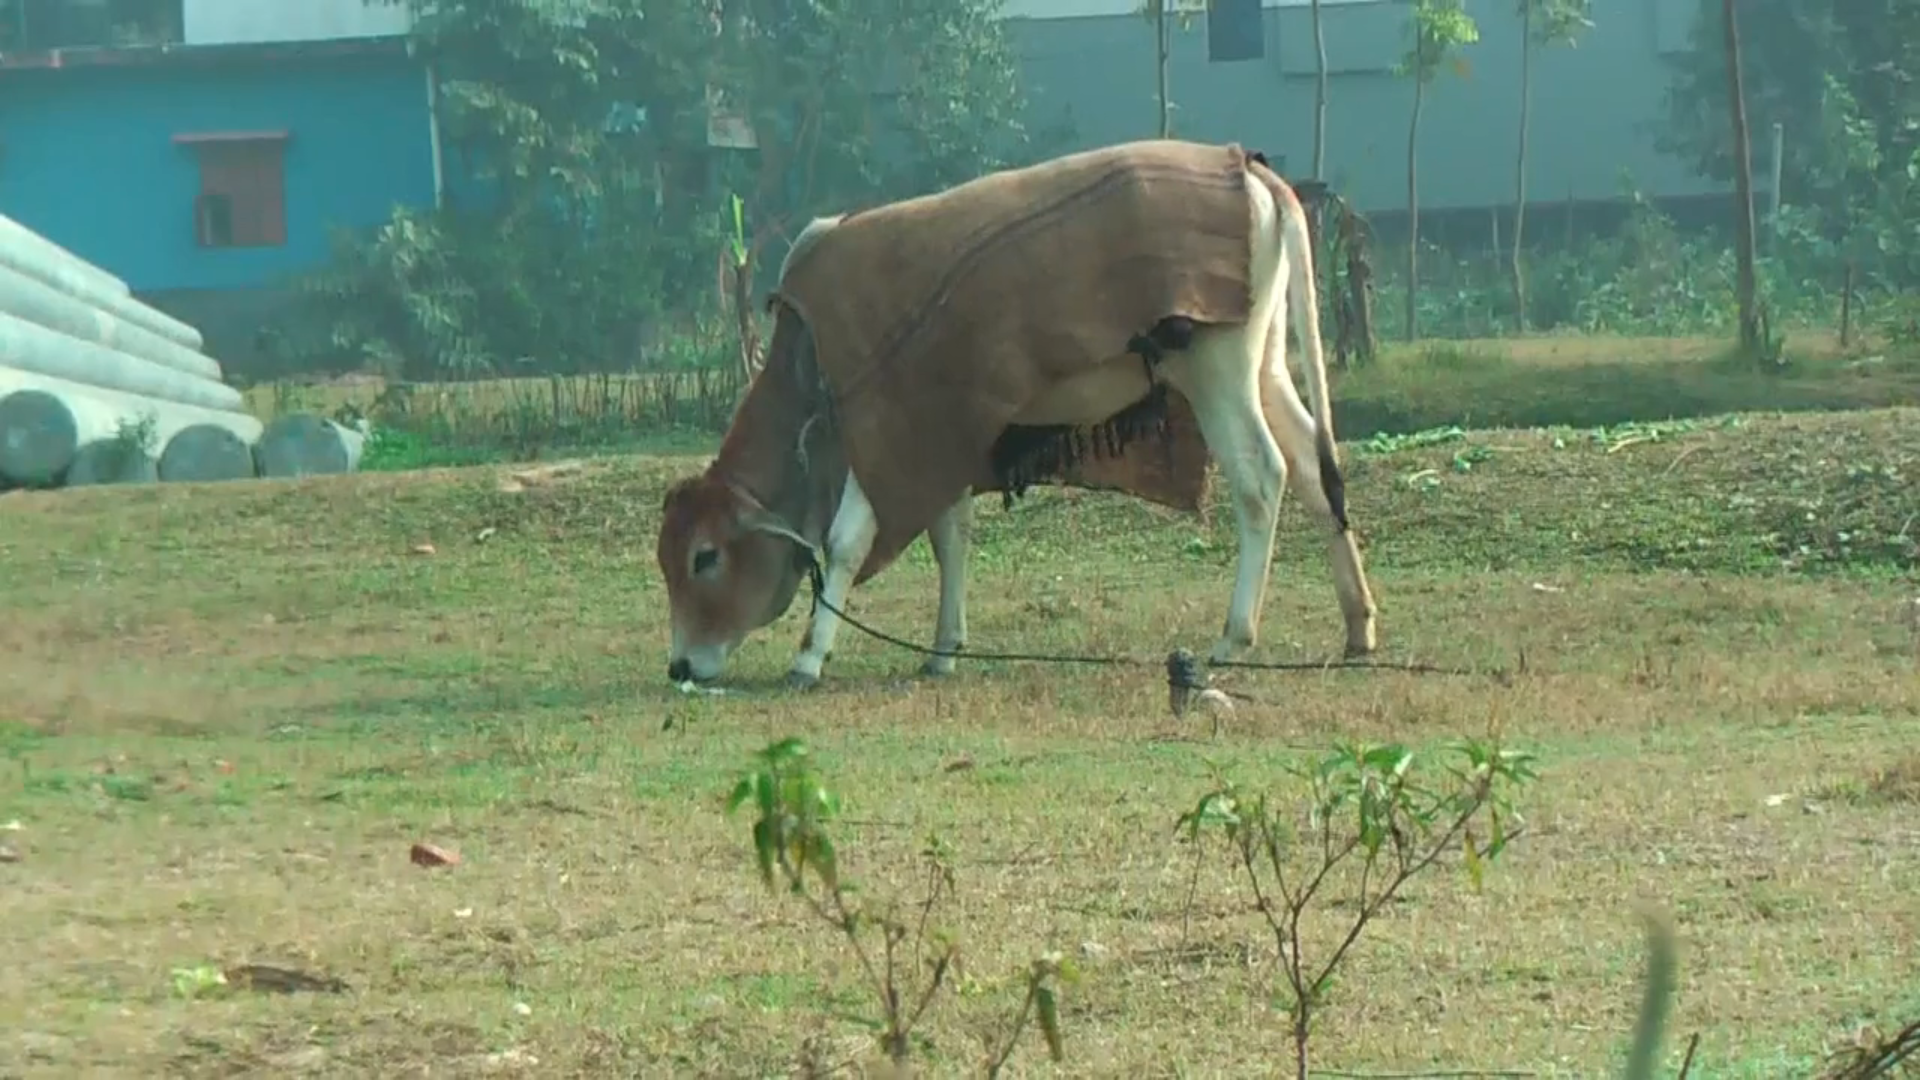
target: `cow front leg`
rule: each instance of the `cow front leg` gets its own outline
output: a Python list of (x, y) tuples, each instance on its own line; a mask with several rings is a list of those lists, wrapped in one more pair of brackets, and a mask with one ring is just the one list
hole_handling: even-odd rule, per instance
[(936, 652), (948, 654), (928, 657), (921, 670), (923, 675), (941, 677), (949, 674), (955, 669), (955, 653), (964, 647), (967, 635), (966, 608), (967, 564), (971, 523), (972, 498), (969, 492), (935, 520), (928, 533), (929, 539), (938, 569), (940, 590), (938, 611), (933, 646)]
[(839, 506), (828, 532), (822, 586), (806, 634), (788, 676), (789, 685), (798, 688), (809, 688), (818, 683), (826, 657), (830, 654), (841, 619), (836, 612), (844, 609), (853, 580), (870, 551), (877, 535), (877, 520), (868, 499), (849, 470)]

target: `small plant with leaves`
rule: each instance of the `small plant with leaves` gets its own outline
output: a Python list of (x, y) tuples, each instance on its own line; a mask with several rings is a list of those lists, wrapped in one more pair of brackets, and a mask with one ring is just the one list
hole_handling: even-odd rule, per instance
[[(1340, 966), (1369, 925), (1409, 880), (1456, 851), (1477, 890), (1484, 869), (1524, 827), (1511, 802), (1512, 790), (1536, 778), (1530, 755), (1475, 741), (1451, 745), (1442, 786), (1425, 784), (1416, 754), (1402, 745), (1355, 743), (1339, 747), (1309, 770), (1291, 770), (1306, 781), (1311, 792), (1304, 830), (1298, 829), (1284, 801), (1225, 782), (1179, 818), (1178, 830), (1196, 845), (1195, 883), (1205, 833), (1222, 833), (1277, 944), (1280, 970), (1290, 992), (1288, 1010), (1296, 1076), (1308, 1077), (1311, 1027)], [(1305, 927), (1309, 911), (1342, 869), (1357, 882), (1352, 921), (1329, 953), (1309, 956)]]
[(759, 242), (749, 240), (745, 222), (745, 204), (737, 193), (730, 196), (730, 224), (721, 258), (720, 286), (723, 306), (732, 312), (735, 322), (743, 383), (750, 383), (764, 361), (763, 347), (751, 298), (755, 253)]
[[(828, 827), (839, 811), (839, 799), (815, 774), (808, 746), (796, 737), (771, 743), (757, 754), (755, 766), (736, 783), (726, 805), (729, 815), (750, 804), (757, 815), (751, 832), (760, 876), (770, 890), (781, 884), (845, 938), (874, 994), (881, 1012), (880, 1050), (896, 1068), (909, 1063), (915, 1028), (938, 996), (957, 974), (960, 948), (952, 936), (933, 924), (934, 913), (955, 890), (955, 876), (946, 846), (933, 837), (921, 854), (926, 891), (909, 915), (869, 909), (853, 901), (854, 885), (842, 878), (839, 855)], [(988, 1078), (1000, 1076), (1028, 1027), (1037, 1024), (1053, 1061), (1065, 1057), (1059, 1014), (1059, 987), (1077, 977), (1073, 964), (1055, 951), (1036, 957), (1023, 975), (1024, 994), (1015, 1014), (988, 1046), (983, 1071)]]
[(154, 458), (158, 449), (157, 418), (151, 411), (145, 411), (132, 420), (124, 418), (117, 421), (114, 435), (108, 442), (101, 465), (104, 475), (120, 479), (130, 479), (138, 473), (143, 463)]

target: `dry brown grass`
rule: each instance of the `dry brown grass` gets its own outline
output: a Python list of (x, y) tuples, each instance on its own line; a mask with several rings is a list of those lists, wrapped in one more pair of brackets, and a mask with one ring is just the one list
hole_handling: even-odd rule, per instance
[[(1605, 1076), (1625, 1051), (1644, 953), (1631, 902), (1647, 897), (1675, 914), (1683, 956), (1674, 1032), (1703, 1032), (1696, 1077), (1794, 1077), (1865, 1021), (1892, 1030), (1913, 1010), (1920, 886), (1914, 801), (1920, 644), (1904, 613), (1916, 583), (1856, 550), (1849, 575), (1767, 571), (1768, 544), (1820, 542), (1820, 530), (1773, 539), (1807, 500), (1891, 534), (1920, 504), (1912, 484), (1862, 488), (1854, 464), (1914, 468), (1920, 417), (1910, 411), (1681, 430), (1624, 450), (1545, 434), (1492, 433), (1468, 470), (1449, 469), (1462, 444), (1354, 460), (1351, 502), (1367, 533), (1387, 649), (1456, 665), (1530, 660), (1515, 683), (1374, 673), (1219, 676), (1250, 695), (1219, 739), (1169, 717), (1157, 671), (968, 664), (947, 684), (908, 680), (915, 659), (847, 631), (821, 691), (801, 697), (772, 689), (799, 634), (799, 609), (743, 651), (731, 695), (683, 698), (663, 678), (664, 615), (651, 549), (661, 486), (692, 461), (636, 458), (508, 485), (509, 468), (1, 497), (0, 822), (20, 861), (1, 864), (0, 1074), (28, 1076), (782, 1076), (810, 1035), (851, 1052), (867, 1036), (845, 1016), (869, 1008), (836, 940), (754, 876), (744, 825), (717, 805), (752, 751), (782, 735), (805, 736), (849, 804), (843, 858), (872, 895), (912, 894), (917, 847), (934, 830), (956, 847), (965, 978), (927, 1027), (934, 1074), (961, 1075), (1032, 953), (1055, 947), (1081, 957), (1086, 976), (1066, 997), (1069, 1064), (1055, 1070), (1023, 1051), (1019, 1075), (1276, 1075), (1286, 1052), (1266, 933), (1223, 859), (1205, 863), (1188, 930), (1189, 849), (1172, 839), (1174, 819), (1210, 786), (1209, 760), (1240, 780), (1285, 783), (1279, 764), (1346, 738), (1397, 739), (1422, 747), (1493, 728), (1541, 756), (1545, 776), (1523, 805), (1533, 826), (1474, 893), (1458, 872), (1420, 878), (1369, 933), (1321, 1013), (1320, 1060), (1340, 1068), (1507, 1067), (1555, 1076)], [(1211, 640), (1230, 586), (1223, 513), (1209, 527), (1104, 497), (1045, 494), (1007, 514), (983, 499), (972, 625), (975, 648), (1076, 649), (1158, 657)], [(1290, 508), (1265, 623), (1265, 656), (1319, 655), (1339, 634), (1321, 545)], [(343, 977), (348, 994), (175, 994), (174, 968), (269, 963)], [(919, 548), (858, 596), (858, 615), (918, 639), (931, 629), (934, 574)], [(407, 862), (417, 839), (458, 849), (461, 865), (426, 871)], [(1734, 497), (1779, 488), (1781, 507)], [(1438, 488), (1407, 482), (1431, 465)]]

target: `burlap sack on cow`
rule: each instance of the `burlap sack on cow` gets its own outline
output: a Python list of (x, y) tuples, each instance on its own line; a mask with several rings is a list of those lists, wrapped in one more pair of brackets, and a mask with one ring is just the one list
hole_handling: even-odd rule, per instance
[[(1251, 315), (1248, 155), (1238, 145), (1213, 146), (1154, 140), (1073, 154), (1027, 168), (993, 173), (945, 191), (852, 214), (793, 257), (775, 295), (802, 315), (813, 336), (849, 464), (877, 513), (879, 532), (859, 579), (879, 571), (964, 492), (996, 489), (989, 465), (991, 446), (1019, 412), (1045, 388), (1124, 354), (1129, 339), (1176, 315), (1201, 323), (1244, 323)], [(1205, 493), (1207, 456), (1189, 404), (1170, 391), (1168, 413), (1176, 434), (1171, 461), (1158, 439), (1132, 443), (1118, 458), (1082, 460), (1065, 480), (1079, 486), (1112, 488), (1183, 510), (1197, 510)]]

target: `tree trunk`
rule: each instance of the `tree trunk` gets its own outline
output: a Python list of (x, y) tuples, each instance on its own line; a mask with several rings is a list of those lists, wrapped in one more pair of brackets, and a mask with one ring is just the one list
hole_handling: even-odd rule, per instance
[(1736, 246), (1738, 266), (1739, 343), (1745, 355), (1757, 360), (1762, 354), (1755, 266), (1756, 225), (1753, 201), (1751, 150), (1741, 71), (1741, 54), (1735, 0), (1722, 0), (1736, 184)]
[(1424, 100), (1424, 80), (1416, 73), (1408, 140), (1407, 178), (1408, 230), (1405, 330), (1406, 341), (1411, 342), (1417, 340), (1418, 246), (1419, 236), (1417, 158), (1418, 135)]
[(1316, 86), (1313, 155), (1313, 179), (1325, 181), (1325, 131), (1328, 97), (1328, 78), (1326, 49), (1321, 16), (1321, 0), (1311, 0), (1311, 17), (1316, 53)]
[(1156, 52), (1157, 60), (1157, 87), (1159, 114), (1158, 136), (1163, 139), (1170, 138), (1172, 131), (1169, 92), (1169, 74), (1170, 34), (1166, 0), (1153, 0), (1155, 13)]
[(1516, 328), (1523, 333), (1528, 329), (1527, 285), (1523, 253), (1524, 228), (1527, 198), (1527, 177), (1529, 161), (1531, 75), (1533, 45), (1532, 23), (1533, 2), (1522, 2), (1522, 60), (1514, 217), (1511, 238), (1511, 276)]

